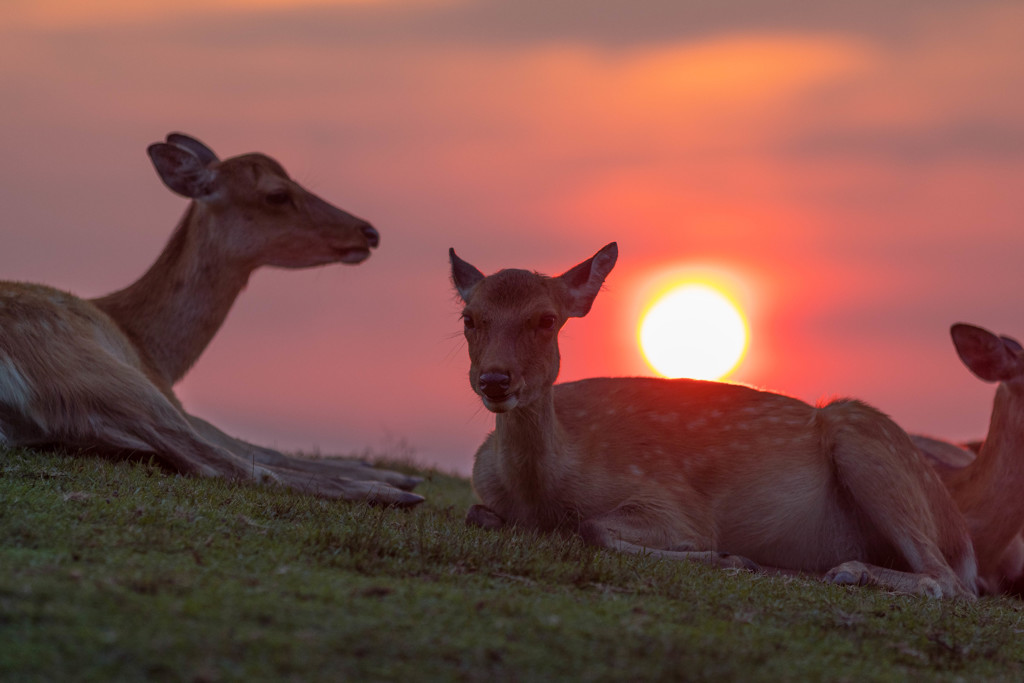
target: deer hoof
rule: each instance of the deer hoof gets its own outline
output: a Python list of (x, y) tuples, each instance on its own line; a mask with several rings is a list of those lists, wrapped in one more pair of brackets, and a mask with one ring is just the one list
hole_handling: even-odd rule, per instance
[(403, 509), (414, 507), (425, 501), (425, 497), (389, 486), (376, 489), (367, 500), (370, 504)]
[(417, 506), (426, 500), (423, 496), (403, 491), (395, 505), (396, 506), (402, 508), (407, 508)]
[(251, 474), (253, 481), (259, 484), (278, 484), (282, 483), (279, 477), (271, 470), (267, 468), (257, 466), (252, 468)]
[(727, 553), (719, 553), (718, 558), (720, 565), (725, 568), (744, 570), (754, 572), (758, 572), (762, 569), (757, 563), (745, 557)]
[(939, 583), (930, 577), (921, 577), (918, 582), (916, 592), (920, 595), (933, 598), (954, 597), (960, 597), (951, 591), (944, 592)]
[(466, 517), (465, 522), (467, 526), (474, 526), (490, 530), (494, 530), (499, 529), (504, 526), (504, 520), (490, 509), (483, 505), (472, 505), (468, 511)]
[(824, 580), (829, 583), (840, 585), (863, 586), (873, 583), (873, 579), (867, 568), (859, 562), (847, 562), (828, 571), (824, 576)]

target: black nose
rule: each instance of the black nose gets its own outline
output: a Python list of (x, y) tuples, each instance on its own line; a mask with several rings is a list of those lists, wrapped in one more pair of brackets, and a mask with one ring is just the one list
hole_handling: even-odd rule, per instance
[(362, 227), (362, 231), (367, 240), (370, 247), (374, 248), (378, 246), (380, 242), (380, 236), (378, 231), (373, 226), (367, 223)]
[(498, 400), (506, 398), (508, 396), (510, 384), (510, 378), (508, 374), (497, 372), (485, 373), (480, 375), (478, 383), (480, 391), (484, 396), (493, 400)]

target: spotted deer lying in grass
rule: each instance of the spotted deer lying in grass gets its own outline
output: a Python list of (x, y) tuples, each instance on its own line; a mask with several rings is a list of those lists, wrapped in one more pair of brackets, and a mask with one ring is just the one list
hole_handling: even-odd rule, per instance
[(487, 276), (450, 251), (453, 284), (465, 304), (462, 315), (471, 363), (470, 384), (496, 418), (496, 427), (477, 452), (471, 481), (481, 503), (468, 510), (467, 523), (487, 528), (515, 525), (545, 531), (577, 533), (588, 543), (620, 551), (741, 568), (766, 567), (817, 574), (839, 584), (876, 584), (896, 591), (939, 597), (975, 597), (976, 565), (966, 527), (944, 487), (903, 431), (884, 415), (859, 401), (841, 400), (817, 409), (793, 398), (726, 383), (645, 378), (599, 378), (554, 385), (559, 368), (558, 333), (568, 318), (585, 316), (618, 256), (614, 242), (557, 278), (509, 268)]
[(987, 436), (974, 454), (970, 449), (927, 437), (913, 435), (914, 442), (930, 458), (966, 521), (977, 557), (980, 589), (985, 593), (1023, 593), (1024, 589), (1024, 447), (1024, 347), (1014, 339), (996, 335), (982, 328), (964, 324), (955, 324), (950, 331), (959, 357), (971, 372), (985, 382), (998, 382)]
[(15, 282), (0, 282), (0, 444), (10, 446), (54, 445), (118, 456), (151, 457), (173, 471), (184, 474), (270, 482), (323, 496), (406, 506), (422, 502), (422, 497), (407, 492), (418, 480), (357, 462), (293, 458), (237, 440), (186, 412), (171, 389), (191, 367), (216, 333), (253, 270), (264, 265), (301, 268), (337, 262), (355, 264), (364, 261), (379, 242), (379, 234), (370, 224), (323, 201), (294, 182), (277, 162), (263, 154), (249, 154), (223, 160), (194, 138), (172, 133), (165, 142), (151, 145), (147, 151), (161, 179), (173, 191), (193, 200), (156, 263), (132, 286), (88, 301), (47, 286)]

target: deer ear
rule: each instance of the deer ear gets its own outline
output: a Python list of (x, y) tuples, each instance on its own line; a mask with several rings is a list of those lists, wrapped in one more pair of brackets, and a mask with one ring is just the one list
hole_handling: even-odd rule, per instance
[(216, 154), (208, 147), (197, 139), (191, 137), (181, 133), (170, 133), (167, 137), (166, 142), (183, 148), (192, 152), (197, 156), (202, 164), (206, 166), (219, 160)]
[(968, 369), (981, 379), (989, 382), (1004, 381), (1016, 377), (1024, 368), (1020, 351), (1021, 345), (1013, 339), (1000, 337), (982, 328), (961, 323), (951, 327), (951, 334), (959, 356)]
[(478, 283), (484, 279), (483, 273), (467, 262), (459, 258), (455, 253), (454, 249), (450, 247), (449, 254), (451, 266), (451, 275), (452, 281), (459, 295), (463, 301), (468, 303), (472, 291)]
[(607, 245), (591, 258), (568, 271), (557, 278), (567, 285), (570, 297), (567, 313), (568, 317), (583, 317), (588, 313), (606, 277), (616, 263), (618, 254), (617, 243), (613, 242)]
[(1013, 351), (1018, 354), (1024, 352), (1024, 346), (1020, 342), (1013, 338), (1005, 335), (1000, 335), (1000, 338), (1003, 342), (1005, 346), (1009, 349)]
[(194, 199), (207, 198), (216, 191), (216, 172), (208, 168), (196, 154), (187, 148), (174, 144), (156, 143), (149, 146), (147, 151), (159, 175), (167, 187), (178, 194)]

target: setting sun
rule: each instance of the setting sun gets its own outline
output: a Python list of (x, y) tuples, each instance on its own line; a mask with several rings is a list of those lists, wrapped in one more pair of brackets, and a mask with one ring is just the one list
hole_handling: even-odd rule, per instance
[(659, 374), (666, 377), (683, 377), (714, 380), (724, 378), (737, 367), (746, 350), (748, 338), (748, 327), (743, 315), (736, 304), (719, 289), (705, 284), (691, 282), (676, 286), (658, 298), (641, 317), (638, 338), (641, 350), (648, 364)]

